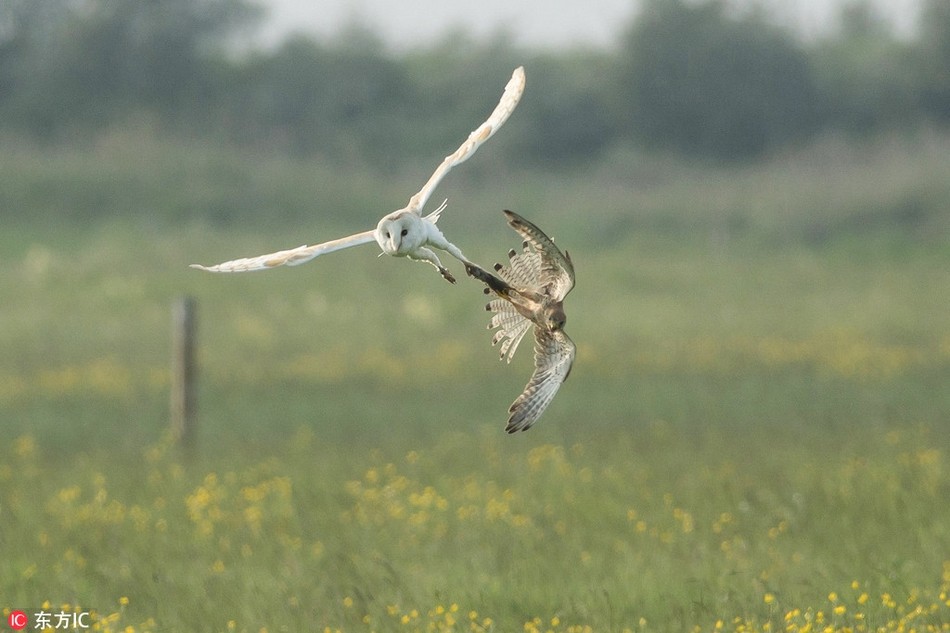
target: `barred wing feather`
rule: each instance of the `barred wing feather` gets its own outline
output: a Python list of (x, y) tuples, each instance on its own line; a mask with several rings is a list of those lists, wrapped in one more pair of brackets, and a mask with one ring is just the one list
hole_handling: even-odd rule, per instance
[(574, 283), (574, 268), (569, 256), (561, 252), (550, 238), (533, 224), (518, 215), (506, 210), (505, 214), (511, 227), (518, 232), (540, 257), (540, 272), (536, 282), (541, 288), (547, 288), (548, 295), (556, 300), (563, 300), (573, 287)]
[(535, 370), (521, 395), (513, 402), (509, 409), (511, 414), (506, 427), (507, 433), (528, 430), (543, 413), (552, 401), (560, 387), (569, 376), (576, 352), (575, 345), (562, 330), (552, 331), (541, 328), (535, 328)]
[[(510, 362), (522, 339), (533, 324), (516, 310), (511, 302), (498, 298), (490, 301), (486, 307), (494, 313), (488, 326), (489, 329), (498, 328), (492, 339), (492, 346), (501, 343), (500, 358)], [(514, 288), (534, 289), (538, 281), (542, 255), (530, 249), (526, 241), (523, 252), (509, 251), (509, 262), (506, 267), (496, 263), (495, 270), (501, 278)]]
[(488, 329), (499, 328), (494, 334), (492, 340), (492, 346), (501, 343), (500, 352), (500, 358), (510, 362), (520, 342), (528, 330), (533, 326), (532, 322), (517, 312), (511, 303), (503, 299), (493, 299), (486, 307), (494, 313), (488, 325)]

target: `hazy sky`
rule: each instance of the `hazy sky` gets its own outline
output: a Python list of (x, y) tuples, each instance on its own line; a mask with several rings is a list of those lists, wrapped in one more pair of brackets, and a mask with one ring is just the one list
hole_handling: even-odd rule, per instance
[[(461, 26), (477, 37), (493, 33), (503, 28), (513, 34), (516, 44), (550, 48), (574, 44), (609, 46), (633, 15), (637, 0), (475, 0), (467, 3), (448, 0), (255, 0), (269, 9), (265, 39), (272, 42), (288, 32), (296, 30), (319, 35), (330, 35), (354, 19), (373, 28), (391, 46), (401, 49), (415, 45), (425, 45), (439, 39), (451, 28)], [(763, 0), (767, 6), (773, 7), (772, 14), (789, 23), (794, 23), (806, 33), (819, 32), (833, 17), (842, 0)], [(907, 29), (915, 20), (917, 0), (876, 0), (883, 13), (897, 22), (900, 28)]]

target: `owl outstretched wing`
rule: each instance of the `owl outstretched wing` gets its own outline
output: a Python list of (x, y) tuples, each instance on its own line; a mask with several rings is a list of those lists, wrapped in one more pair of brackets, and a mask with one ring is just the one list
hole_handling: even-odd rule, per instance
[(523, 392), (509, 407), (510, 416), (505, 430), (509, 433), (527, 430), (541, 415), (551, 402), (562, 384), (569, 376), (576, 352), (575, 345), (562, 330), (548, 330), (544, 328), (535, 327), (535, 369)]
[[(505, 123), (519, 102), (525, 86), (525, 76), (523, 67), (517, 67), (513, 73), (498, 104), (487, 120), (474, 130), (458, 149), (443, 160), (419, 192), (411, 197), (407, 206), (399, 211), (410, 211), (418, 216), (439, 183), (453, 167), (465, 161)], [(347, 237), (311, 246), (304, 246), (253, 257), (236, 259), (212, 266), (192, 264), (191, 267), (212, 272), (240, 272), (264, 270), (284, 265), (300, 265), (320, 255), (374, 241), (374, 231), (370, 230)], [(424, 218), (432, 223), (436, 223), (445, 207), (444, 203)]]
[(375, 241), (374, 231), (367, 231), (361, 233), (311, 246), (306, 245), (295, 248), (253, 257), (236, 259), (212, 266), (205, 266), (197, 264), (189, 265), (193, 268), (211, 272), (242, 272), (264, 270), (284, 265), (293, 266), (307, 262), (320, 255), (367, 243)]
[(525, 88), (525, 75), (523, 67), (519, 67), (514, 70), (511, 78), (505, 88), (498, 104), (487, 120), (470, 133), (468, 137), (455, 152), (447, 156), (437, 168), (419, 191), (411, 197), (406, 209), (419, 214), (438, 184), (448, 173), (451, 169), (470, 158), (480, 146), (492, 136), (507, 120), (518, 104)]
[(509, 225), (522, 236), (526, 243), (526, 251), (529, 244), (540, 257), (539, 269), (536, 284), (553, 299), (561, 302), (574, 286), (574, 268), (568, 254), (562, 253), (548, 236), (532, 223), (512, 211), (504, 210)]

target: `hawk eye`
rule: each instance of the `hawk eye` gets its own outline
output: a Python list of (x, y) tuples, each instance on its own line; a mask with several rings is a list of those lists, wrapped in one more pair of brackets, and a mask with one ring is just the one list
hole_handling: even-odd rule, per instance
[(408, 229), (404, 228), (401, 232), (401, 236), (403, 236), (403, 237), (408, 235)]

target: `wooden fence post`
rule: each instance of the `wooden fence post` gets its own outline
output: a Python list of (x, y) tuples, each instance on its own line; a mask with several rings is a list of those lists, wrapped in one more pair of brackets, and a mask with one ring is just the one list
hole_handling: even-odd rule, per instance
[(194, 418), (196, 401), (195, 390), (197, 367), (195, 356), (196, 309), (193, 297), (184, 296), (177, 299), (172, 308), (172, 340), (171, 379), (171, 431), (173, 439), (180, 445), (190, 447), (194, 440)]

